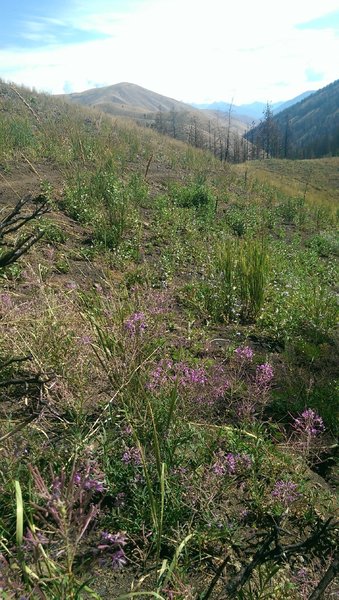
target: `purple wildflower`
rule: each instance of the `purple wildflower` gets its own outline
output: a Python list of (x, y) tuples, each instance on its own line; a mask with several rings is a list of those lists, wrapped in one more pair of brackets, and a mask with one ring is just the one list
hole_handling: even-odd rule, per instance
[(205, 385), (207, 378), (206, 372), (204, 368), (196, 368), (196, 369), (189, 367), (183, 363), (178, 363), (180, 364), (176, 366), (179, 373), (181, 372), (179, 379), (179, 383), (184, 387), (198, 384), (199, 385)]
[(115, 552), (112, 556), (112, 565), (113, 569), (118, 569), (124, 567), (127, 563), (127, 559), (124, 551), (121, 548)]
[(126, 450), (123, 455), (121, 461), (125, 464), (131, 464), (135, 466), (138, 466), (142, 464), (140, 451), (139, 449), (135, 447), (131, 447)]
[(226, 470), (224, 464), (223, 464), (219, 461), (215, 462), (212, 467), (214, 473), (219, 476), (221, 476), (225, 475)]
[(85, 490), (93, 490), (96, 492), (103, 492), (104, 490), (104, 486), (103, 482), (88, 478), (88, 479), (85, 480), (83, 485)]
[(222, 398), (230, 387), (230, 383), (228, 379), (225, 378), (221, 380), (212, 388), (211, 392), (213, 399), (215, 399)]
[(304, 581), (308, 578), (309, 575), (306, 569), (302, 567), (297, 571), (295, 576), (297, 580)]
[(82, 486), (84, 490), (91, 490), (97, 492), (103, 492), (105, 488), (103, 482), (94, 478), (89, 477), (87, 474), (82, 476), (80, 472), (76, 472), (73, 477), (74, 484), (79, 487)]
[(147, 326), (145, 314), (142, 312), (136, 312), (127, 319), (125, 320), (124, 325), (128, 332), (133, 335), (142, 334), (146, 330)]
[(227, 453), (225, 457), (226, 467), (226, 472), (231, 475), (235, 474), (236, 470), (236, 456), (232, 453)]
[(173, 366), (172, 361), (168, 360), (161, 360), (158, 364), (150, 373), (150, 380), (147, 385), (148, 389), (154, 390), (159, 389), (167, 385), (170, 380), (170, 376), (169, 373)]
[(12, 299), (10, 295), (8, 293), (4, 293), (0, 295), (0, 302), (5, 308), (10, 309), (13, 305)]
[(315, 436), (324, 431), (325, 427), (322, 419), (316, 412), (311, 409), (306, 409), (299, 417), (295, 418), (293, 426), (299, 434), (305, 434), (311, 437)]
[(241, 472), (247, 471), (252, 465), (252, 460), (250, 456), (246, 454), (235, 454), (230, 452), (226, 454), (220, 449), (217, 453), (217, 461), (212, 465), (213, 472), (217, 475), (237, 475)]
[(101, 552), (106, 552), (110, 558), (112, 562), (112, 567), (116, 569), (120, 568), (126, 565), (127, 559), (124, 550), (121, 548), (127, 544), (127, 539), (125, 535), (121, 533), (112, 534), (108, 532), (103, 531), (101, 535), (102, 541), (98, 546), (98, 550)]
[(241, 346), (237, 348), (236, 347), (235, 352), (236, 356), (241, 359), (251, 361), (254, 355), (254, 351), (248, 346)]
[(273, 379), (274, 373), (272, 366), (268, 363), (264, 363), (264, 364), (258, 366), (256, 370), (256, 382), (258, 386), (262, 387), (266, 387), (271, 381)]
[(126, 436), (130, 436), (131, 435), (133, 431), (131, 426), (130, 425), (126, 425), (122, 430), (122, 435)]
[(297, 490), (297, 485), (291, 481), (286, 481), (280, 480), (275, 483), (274, 488), (271, 493), (271, 496), (278, 501), (284, 506), (287, 507), (296, 500), (297, 500), (300, 494)]
[(106, 542), (113, 545), (125, 546), (127, 542), (127, 539), (125, 535), (120, 533), (112, 534), (108, 532), (104, 531), (103, 531), (101, 535), (102, 539)]

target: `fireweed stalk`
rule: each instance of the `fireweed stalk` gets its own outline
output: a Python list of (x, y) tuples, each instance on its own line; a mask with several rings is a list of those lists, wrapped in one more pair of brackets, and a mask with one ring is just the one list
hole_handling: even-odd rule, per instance
[[(52, 474), (52, 480), (50, 485), (44, 480), (38, 469), (32, 466), (29, 467), (34, 481), (36, 494), (44, 504), (32, 503), (37, 518), (40, 523), (48, 527), (48, 533), (52, 532), (53, 541), (59, 539), (65, 548), (66, 566), (68, 576), (72, 575), (74, 561), (80, 542), (91, 524), (99, 514), (102, 495), (105, 489), (104, 478), (95, 464), (89, 464), (83, 468), (74, 467), (68, 480), (63, 470), (59, 475)], [(29, 541), (32, 537), (28, 530), (25, 540)], [(33, 539), (36, 537), (33, 526)], [(44, 535), (48, 538), (46, 531)]]
[[(252, 364), (254, 356), (254, 352), (250, 346), (241, 346), (235, 349), (233, 359), (230, 366), (231, 370), (231, 392), (234, 392), (237, 400), (236, 413), (239, 418), (246, 421), (252, 421), (262, 414), (264, 408), (269, 401), (272, 382), (274, 378), (274, 371), (272, 365), (267, 362), (257, 366), (254, 375)], [(247, 389), (244, 391), (244, 383)]]
[(142, 312), (137, 312), (132, 314), (129, 318), (125, 320), (124, 325), (127, 332), (132, 336), (139, 335), (143, 334), (147, 328), (147, 323), (145, 314)]
[(285, 508), (289, 506), (299, 498), (301, 494), (297, 490), (297, 484), (291, 481), (286, 481), (280, 480), (276, 482), (274, 487), (271, 493), (272, 498), (279, 503)]
[(303, 447), (307, 456), (310, 452), (311, 448), (315, 443), (318, 437), (325, 429), (323, 420), (315, 411), (309, 408), (303, 411), (303, 412), (293, 419), (293, 426), (295, 433), (295, 435)]

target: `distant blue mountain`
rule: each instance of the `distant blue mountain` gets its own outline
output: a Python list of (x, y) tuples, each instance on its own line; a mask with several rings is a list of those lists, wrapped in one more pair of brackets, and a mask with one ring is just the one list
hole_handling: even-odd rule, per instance
[[(217, 111), (228, 113), (232, 106), (232, 115), (242, 118), (257, 120), (261, 119), (267, 103), (259, 102), (255, 102), (247, 104), (237, 105), (232, 105), (229, 103), (222, 101), (217, 102), (199, 104), (197, 103), (191, 103), (196, 108)], [(308, 91), (301, 94), (296, 97), (285, 102), (278, 102), (271, 105), (274, 115), (285, 109), (295, 104), (311, 95), (315, 91)]]

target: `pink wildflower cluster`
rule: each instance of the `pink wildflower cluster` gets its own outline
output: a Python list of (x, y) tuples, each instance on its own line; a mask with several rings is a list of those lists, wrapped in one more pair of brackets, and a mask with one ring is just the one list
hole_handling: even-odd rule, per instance
[(168, 295), (161, 291), (157, 292), (153, 291), (152, 295), (149, 299), (149, 310), (150, 314), (155, 315), (163, 314), (168, 312)]
[(177, 366), (178, 375), (179, 379), (179, 383), (184, 387), (197, 384), (201, 385), (205, 385), (207, 381), (207, 376), (206, 372), (204, 368), (196, 368), (196, 369), (189, 367), (183, 363), (179, 363)]
[(289, 506), (289, 505), (295, 501), (300, 497), (300, 493), (297, 490), (297, 485), (291, 481), (286, 481), (280, 480), (275, 483), (274, 488), (271, 493), (271, 496), (285, 507)]
[(234, 475), (238, 475), (243, 472), (249, 470), (252, 465), (252, 461), (251, 457), (247, 454), (243, 453), (243, 454), (226, 453), (222, 450), (220, 448), (216, 454), (216, 462), (212, 465), (212, 469), (215, 474), (219, 476), (227, 475), (231, 476)]
[(274, 376), (274, 373), (273, 368), (269, 363), (265, 363), (263, 364), (258, 366), (256, 370), (256, 383), (259, 387), (264, 388), (268, 386), (272, 380)]
[(162, 359), (157, 365), (150, 373), (150, 378), (147, 384), (148, 389), (153, 391), (160, 390), (168, 385), (171, 381), (175, 381), (175, 374), (173, 370), (173, 361), (165, 359)]
[(121, 459), (124, 464), (127, 465), (129, 464), (135, 466), (140, 466), (142, 463), (140, 451), (138, 448), (134, 447), (130, 447), (125, 450)]
[(186, 387), (194, 385), (205, 385), (207, 380), (207, 375), (204, 368), (192, 368), (183, 362), (175, 363), (171, 360), (165, 359), (159, 362), (155, 369), (151, 372), (149, 381), (147, 387), (152, 390), (160, 389), (171, 383), (175, 383), (183, 387)]
[[(80, 487), (84, 490), (91, 490), (97, 492), (103, 492), (105, 490), (103, 481), (99, 480), (96, 478), (91, 476), (90, 473), (83, 473), (76, 471), (73, 477), (73, 481), (75, 485)], [(54, 480), (53, 487), (55, 488), (57, 480)]]
[(198, 367), (194, 368), (189, 366), (183, 362), (175, 363), (171, 360), (166, 359), (159, 362), (150, 374), (150, 378), (147, 387), (153, 391), (160, 391), (170, 385), (176, 385), (179, 389), (184, 388), (186, 392), (191, 394), (197, 402), (207, 403), (212, 403), (219, 398), (223, 397), (230, 384), (228, 379), (222, 366), (215, 366), (207, 371), (204, 367)]
[(308, 436), (313, 437), (324, 431), (325, 427), (322, 419), (316, 412), (311, 409), (307, 409), (296, 418), (295, 417), (293, 426), (296, 431), (300, 434)]
[(4, 294), (0, 294), (0, 307), (5, 307), (3, 308), (8, 309), (12, 308), (13, 304), (12, 298), (11, 298), (10, 294), (6, 293), (2, 293)]
[(209, 386), (209, 396), (214, 400), (218, 400), (219, 398), (223, 398), (226, 392), (230, 387), (230, 382), (226, 374), (225, 369), (221, 365), (217, 365), (210, 371), (208, 380)]
[(145, 314), (142, 312), (137, 312), (132, 314), (129, 318), (125, 320), (124, 325), (126, 329), (130, 334), (135, 335), (144, 333), (147, 328), (147, 324)]
[(237, 357), (238, 358), (245, 361), (251, 361), (254, 355), (254, 351), (248, 346), (241, 346), (235, 349), (235, 353)]

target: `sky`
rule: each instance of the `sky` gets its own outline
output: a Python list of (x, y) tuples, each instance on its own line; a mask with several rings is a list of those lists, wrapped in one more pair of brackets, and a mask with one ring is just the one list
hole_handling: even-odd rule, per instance
[(1, 79), (51, 93), (69, 93), (124, 82), (134, 83), (161, 94), (186, 102), (232, 101), (237, 105), (256, 101), (275, 102), (288, 100), (305, 91), (320, 89), (339, 78), (339, 0), (66, 0), (0, 0), (0, 75)]

